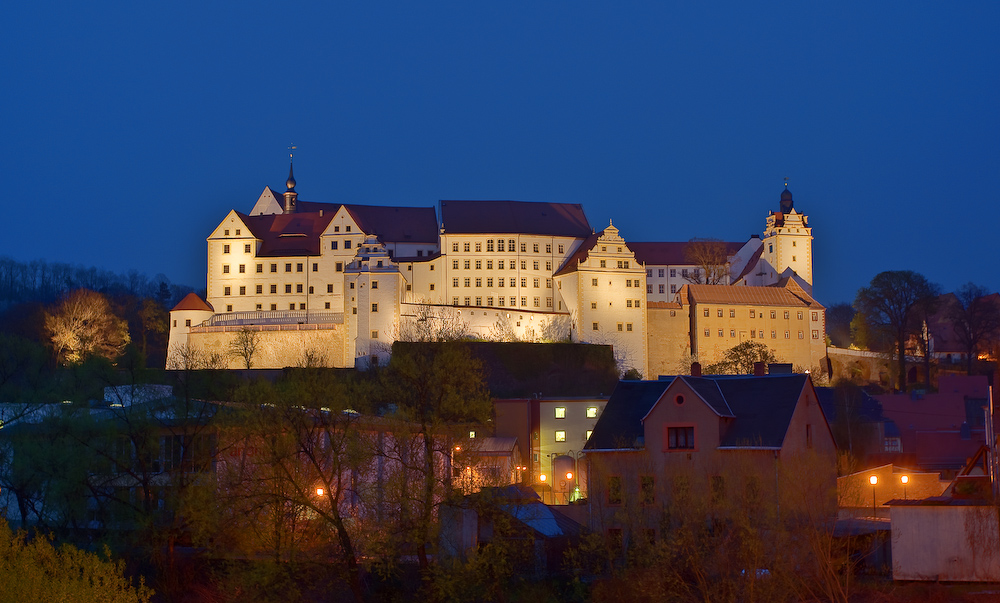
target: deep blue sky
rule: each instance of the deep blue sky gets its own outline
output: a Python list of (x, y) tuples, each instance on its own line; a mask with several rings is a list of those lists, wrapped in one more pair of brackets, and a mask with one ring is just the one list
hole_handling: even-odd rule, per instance
[(5, 6), (0, 51), (0, 164), (7, 192), (0, 255), (165, 274), (174, 282), (204, 287), (205, 238), (231, 208), (248, 211), (265, 185), (284, 186), (288, 144), (295, 144), (297, 188), (302, 200), (427, 206), (445, 198), (580, 202), (596, 229), (612, 219), (627, 240), (685, 240), (698, 236), (741, 241), (762, 230), (767, 211), (776, 208), (784, 177), (814, 229), (815, 294), (825, 304), (848, 300), (880, 270), (913, 268), (950, 290), (969, 280), (1000, 290), (995, 248), (1000, 158), (1000, 3), (538, 2), (100, 2), (31, 1)]

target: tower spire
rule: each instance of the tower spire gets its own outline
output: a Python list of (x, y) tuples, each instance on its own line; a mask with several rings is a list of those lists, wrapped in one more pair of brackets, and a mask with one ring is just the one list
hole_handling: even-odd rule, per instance
[(297, 193), (295, 189), (296, 182), (293, 173), (293, 162), (294, 150), (298, 147), (294, 146), (288, 146), (290, 160), (289, 175), (286, 181), (286, 191), (283, 196), (285, 201), (284, 206), (284, 213), (294, 213), (296, 210)]

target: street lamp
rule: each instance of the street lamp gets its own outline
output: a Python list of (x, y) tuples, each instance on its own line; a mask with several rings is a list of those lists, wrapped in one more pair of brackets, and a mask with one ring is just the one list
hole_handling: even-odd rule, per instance
[(317, 487), (316, 490), (316, 494), (319, 498), (320, 497), (324, 496), (325, 490), (321, 487)]
[(875, 492), (875, 488), (878, 482), (878, 479), (876, 475), (870, 475), (869, 481), (872, 487), (873, 499), (873, 519), (877, 519), (876, 503)]
[(908, 499), (907, 498), (906, 490), (906, 486), (908, 482), (908, 476), (906, 475), (902, 475), (900, 479), (904, 489), (904, 500)]

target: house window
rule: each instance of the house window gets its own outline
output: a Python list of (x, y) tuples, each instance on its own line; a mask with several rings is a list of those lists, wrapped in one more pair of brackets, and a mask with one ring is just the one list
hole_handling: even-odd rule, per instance
[(811, 314), (812, 321), (818, 321), (818, 312), (813, 311)]
[(650, 475), (640, 476), (640, 503), (643, 505), (650, 505), (655, 503), (655, 484), (654, 477)]
[(540, 307), (540, 297), (534, 297), (533, 300), (533, 307)]
[(586, 430), (585, 435), (586, 441), (587, 439), (588, 441), (592, 434), (592, 430)]
[(286, 263), (285, 266), (285, 272), (288, 273), (292, 271), (292, 264), (290, 263)]
[(812, 339), (817, 340), (815, 339), (819, 339), (819, 330), (812, 330)]
[(453, 242), (452, 247), (452, 251), (454, 252), (458, 252), (459, 250), (459, 243), (457, 242)]
[(331, 241), (331, 250), (337, 250), (338, 248), (338, 241)]
[(262, 294), (262, 285), (256, 285), (256, 294)]
[(263, 264), (256, 264), (256, 273), (263, 273)]
[(554, 412), (554, 417), (557, 419), (566, 419), (566, 407), (555, 407)]
[(482, 297), (480, 296), (476, 296), (475, 300), (475, 304), (477, 307), (482, 306)]
[(290, 294), (291, 292), (291, 284), (286, 284), (285, 287), (285, 292), (286, 294)]
[(376, 303), (372, 303), (371, 306), (371, 312), (373, 313), (377, 313), (378, 311), (378, 304)]
[(276, 263), (272, 263), (271, 265), (270, 263), (270, 272), (273, 273), (277, 273), (277, 265)]
[(377, 339), (378, 337), (378, 331), (376, 330), (372, 330), (371, 333), (371, 339)]
[(558, 253), (560, 254), (564, 253), (564, 245), (560, 244), (557, 249), (558, 249)]
[(276, 284), (272, 284), (271, 286), (270, 284), (270, 293), (272, 294), (276, 294), (277, 292), (277, 286)]
[(694, 426), (686, 426), (682, 427), (667, 427), (667, 446), (668, 450), (692, 450), (695, 448), (694, 431)]
[(622, 485), (620, 476), (608, 476), (608, 483), (607, 493), (608, 497), (608, 504), (619, 505), (622, 503), (623, 497)]
[(670, 292), (671, 294), (675, 294), (677, 291), (677, 286), (672, 284), (671, 286), (670, 284)]
[(802, 311), (798, 311), (797, 314), (797, 320), (802, 320), (803, 318), (803, 313)]
[(709, 337), (710, 335), (710, 330), (709, 328), (705, 328), (704, 331), (704, 335), (705, 337)]
[(352, 245), (350, 240), (349, 239), (345, 239), (344, 243), (344, 247), (345, 249), (349, 249), (352, 248)]
[(464, 277), (464, 287), (470, 287), (471, 285), (471, 279), (470, 277), (466, 277), (465, 279)]
[(676, 269), (670, 269), (669, 277), (674, 278), (676, 277)]
[(735, 329), (731, 329), (730, 332), (730, 337), (735, 339), (736, 335)]
[(646, 286), (646, 290), (647, 294), (652, 294), (652, 285), (647, 284)]
[(296, 284), (296, 293), (300, 293), (299, 294), (303, 293), (303, 285), (301, 284)]
[(225, 229), (224, 232), (224, 236), (229, 236), (230, 232), (230, 230), (229, 229)]
[(300, 272), (299, 273), (303, 272), (303, 263), (297, 263), (296, 266), (296, 272)]
[(776, 332), (775, 330), (771, 330), (771, 337), (772, 339), (776, 339)]
[(599, 329), (599, 323), (597, 322), (593, 322), (592, 325), (592, 330), (594, 331), (598, 331)]
[(471, 247), (469, 242), (465, 242), (463, 245), (463, 251), (465, 252), (469, 252), (471, 251)]
[(520, 269), (522, 270), (526, 270), (526, 261), (524, 260), (523, 259), (520, 263)]
[(259, 304), (259, 303), (255, 305), (255, 310), (259, 311), (262, 310), (262, 304)]
[(475, 280), (475, 285), (477, 288), (482, 286), (482, 279), (481, 277), (477, 277)]
[(549, 254), (550, 252), (551, 254), (551, 244), (546, 244), (545, 249), (545, 253)]
[(325, 302), (325, 309), (329, 310), (331, 307), (331, 303), (329, 302)]
[(312, 266), (312, 271), (314, 272), (318, 272), (318, 263), (313, 263)]
[(226, 311), (228, 312), (232, 312), (233, 310), (233, 306), (230, 304), (225, 307), (227, 308)]
[(491, 239), (487, 241), (487, 252), (493, 252), (494, 250), (494, 240)]
[(224, 295), (227, 296), (231, 295), (231, 287), (227, 286), (225, 287), (224, 288)]
[(459, 298), (457, 297), (453, 297), (452, 305), (457, 306), (459, 305)]
[(722, 329), (718, 329), (718, 337), (724, 337), (724, 330)]
[(790, 337), (790, 333), (787, 329), (784, 333), (784, 337), (785, 339), (789, 339)]
[(470, 306), (471, 304), (471, 297), (464, 297), (464, 305), (466, 306)]
[(626, 330), (627, 332), (631, 332), (633, 329), (633, 324), (631, 323), (626, 323)]
[(587, 410), (586, 414), (587, 418), (596, 418), (598, 413), (598, 407), (588, 407)]
[(476, 253), (480, 253), (482, 250), (482, 243), (480, 242), (476, 242), (475, 245), (475, 251)]
[(710, 312), (709, 308), (705, 308), (703, 311), (704, 318), (705, 317), (709, 317), (710, 313)]
[(658, 287), (658, 291), (660, 294), (664, 294), (665, 292), (665, 285), (663, 284), (659, 284)]
[(223, 253), (225, 254), (229, 254), (230, 252), (230, 245), (228, 244), (224, 244), (223, 247)]
[(453, 278), (453, 287), (458, 287), (459, 285), (459, 279), (457, 278)]
[(308, 289), (308, 294), (312, 295), (314, 292), (314, 287), (312, 286), (311, 285)]
[(351, 225), (346, 225), (345, 228), (345, 232), (351, 232)]
[(534, 261), (533, 264), (533, 270), (535, 270), (535, 271), (539, 270), (539, 263), (538, 261)]
[(185, 321), (185, 325), (186, 327), (190, 327), (191, 325), (191, 319), (186, 319)]
[(333, 285), (332, 283), (327, 285), (327, 293), (333, 293)]
[(804, 331), (800, 330), (798, 332), (798, 339), (800, 339), (800, 340), (804, 338), (803, 332)]
[(372, 280), (371, 283), (371, 289), (377, 289), (378, 287), (378, 281), (376, 280)]
[(521, 299), (521, 306), (523, 307), (527, 307), (527, 298), (526, 296), (522, 296)]
[(251, 244), (246, 244), (245, 243), (244, 248), (245, 253), (251, 253)]
[(222, 270), (223, 273), (226, 274), (230, 273), (230, 266), (228, 265), (223, 265)]
[(246, 273), (245, 268), (245, 264), (240, 264), (238, 268), (238, 272), (242, 274)]
[(624, 323), (617, 323), (617, 331), (619, 332), (623, 332), (624, 329), (623, 324)]
[(270, 310), (272, 311), (276, 311), (277, 304), (271, 304), (270, 306)]
[(756, 316), (755, 310), (751, 309), (750, 311), (749, 309), (749, 317), (751, 318), (755, 318)]
[(783, 316), (783, 318), (787, 320), (788, 319), (790, 318), (790, 314), (789, 311), (784, 311)]
[(477, 260), (479, 259), (475, 260), (475, 269), (477, 270), (481, 270), (482, 268), (482, 260)]
[(457, 259), (452, 261), (452, 265), (454, 270), (460, 269), (459, 268), (459, 262)]
[(468, 270), (471, 268), (471, 264), (470, 260), (464, 260), (463, 267), (464, 269)]
[(334, 226), (334, 232), (340, 232), (340, 226)]
[(566, 432), (563, 430), (556, 430), (554, 438), (556, 442), (565, 442), (566, 440)]
[(509, 239), (508, 242), (508, 248), (507, 248), (509, 252), (515, 252), (515, 240), (513, 239)]

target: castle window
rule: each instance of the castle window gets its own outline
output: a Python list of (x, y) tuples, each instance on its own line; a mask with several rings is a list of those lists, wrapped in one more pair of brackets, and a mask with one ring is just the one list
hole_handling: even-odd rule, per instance
[(224, 236), (229, 236), (230, 232), (230, 230), (229, 229), (225, 229), (224, 232)]
[(652, 285), (646, 285), (646, 290), (647, 294), (652, 294)]
[(371, 289), (377, 289), (378, 287), (378, 281), (376, 280), (372, 280), (371, 283)]
[(257, 284), (255, 290), (256, 294), (262, 294), (263, 287), (261, 286), (263, 285)]
[(223, 247), (223, 253), (225, 254), (229, 254), (230, 252), (230, 245), (228, 244), (224, 244)]
[(290, 263), (286, 263), (285, 266), (285, 272), (287, 273), (292, 271), (292, 264)]
[(516, 285), (515, 278), (511, 277), (510, 279), (509, 286), (512, 287), (516, 287)]
[(463, 251), (466, 252), (470, 252), (471, 248), (471, 246), (469, 242), (465, 242), (463, 245)]
[[(185, 325), (186, 327), (190, 327), (191, 325), (191, 319), (186, 319), (185, 321)], [(175, 323), (176, 325), (176, 320)]]
[(478, 278), (478, 276), (475, 280), (475, 285), (477, 288), (482, 286), (482, 278)]
[(227, 296), (231, 295), (231, 287), (227, 286), (225, 287), (224, 288), (224, 295)]
[(550, 308), (553, 307), (552, 299), (551, 297), (547, 297), (546, 300), (546, 307)]
[(792, 246), (795, 247), (796, 245), (796, 241), (793, 240), (792, 242)]
[(792, 261), (794, 262), (796, 261), (796, 257), (794, 254), (792, 257)]
[(812, 312), (811, 318), (812, 316), (812, 321), (819, 321), (818, 312)]
[(482, 298), (481, 296), (477, 296), (475, 299), (475, 304), (477, 307), (482, 306)]
[(493, 278), (487, 278), (487, 286), (488, 288), (492, 288), (493, 286)]
[(340, 232), (340, 226), (334, 226), (334, 232)]
[(602, 268), (606, 268), (606, 260), (600, 260), (600, 267)]
[(505, 266), (505, 264), (504, 260), (498, 260), (497, 264), (497, 268), (500, 270), (503, 270)]
[(523, 307), (527, 307), (527, 298), (526, 296), (522, 296), (521, 299), (521, 306)]
[(329, 302), (325, 302), (324, 307), (325, 309), (329, 310), (331, 307), (331, 303)]
[(516, 297), (512, 296), (509, 299), (509, 306), (511, 307), (515, 307), (516, 305)]
[(687, 278), (688, 276), (688, 269), (682, 269), (681, 274), (683, 278)]
[(718, 337), (724, 337), (724, 331), (723, 329), (719, 329), (718, 332)]
[(533, 281), (533, 287), (535, 288), (539, 288), (540, 284), (540, 279), (538, 278), (534, 278)]
[(230, 271), (230, 266), (228, 265), (223, 265), (222, 270), (222, 271), (224, 274), (228, 274)]
[(819, 339), (819, 331), (817, 330), (812, 330), (812, 339)]
[(498, 304), (500, 307), (504, 307), (505, 305), (505, 297), (503, 296), (499, 296), (498, 299)]
[[(618, 505), (622, 504), (623, 498), (622, 484), (620, 476), (608, 476), (607, 501), (609, 505)], [(620, 529), (609, 530), (609, 544), (613, 541), (622, 542)]]
[(344, 248), (347, 249), (348, 249), (352, 248), (351, 240), (347, 239), (345, 239), (344, 242)]
[(622, 332), (623, 332), (623, 323), (617, 323), (617, 331)]
[(597, 307), (597, 303), (595, 302), (591, 302), (591, 309), (595, 309), (595, 311)]
[(333, 284), (331, 283), (327, 285), (327, 293), (333, 293)]
[(378, 331), (376, 330), (372, 330), (371, 333), (371, 338), (373, 339), (377, 339), (378, 337)]
[(776, 311), (772, 310), (771, 312), (770, 310), (770, 318), (772, 319), (776, 319)]
[(470, 260), (464, 260), (464, 264), (463, 265), (464, 269), (469, 270), (471, 266), (471, 264)]
[(338, 248), (338, 241), (334, 241), (336, 240), (332, 241), (331, 242), (331, 250), (337, 250)]
[(798, 320), (802, 320), (803, 318), (803, 313), (802, 311), (798, 311), (797, 314), (797, 318)]
[(372, 303), (371, 306), (371, 312), (373, 313), (377, 313), (378, 311), (378, 304), (376, 303)]
[(305, 310), (306, 308), (306, 304), (304, 303), (300, 303), (299, 305), (299, 309), (301, 310)]
[[(430, 283), (429, 285), (429, 289), (430, 291), (434, 291), (435, 289), (435, 285), (434, 283)], [(408, 286), (409, 288), (409, 285)]]
[(771, 332), (771, 337), (772, 339), (776, 339), (776, 332), (777, 331), (773, 330)]
[(533, 300), (533, 306), (536, 307), (540, 307), (540, 297), (534, 297)]
[(231, 312), (233, 311), (233, 307), (231, 304), (227, 304), (226, 309), (227, 312)]
[(773, 244), (769, 244), (768, 252), (771, 253), (773, 253)]
[(798, 332), (798, 339), (800, 339), (800, 340), (804, 338), (803, 336), (803, 332), (804, 331), (800, 330)]
[(751, 309), (750, 311), (749, 309), (749, 316), (750, 318), (754, 318), (756, 317), (755, 310)]
[(784, 333), (784, 338), (786, 339), (790, 339), (790, 333), (787, 329)]
[(464, 279), (464, 286), (466, 287), (470, 287), (471, 285), (471, 279), (467, 277), (467, 278)]
[(244, 272), (245, 274), (245, 264), (240, 264), (239, 267), (239, 273), (243, 274)]
[(351, 232), (351, 225), (346, 225), (345, 228), (345, 232)]
[(513, 239), (509, 239), (508, 242), (508, 251), (511, 252), (515, 252), (515, 240)]
[(455, 306), (458, 306), (459, 304), (459, 298), (457, 297), (453, 297), (453, 302), (451, 303)]
[(299, 273), (303, 272), (303, 263), (297, 263), (296, 266), (296, 272), (300, 272)]
[(564, 252), (564, 245), (560, 244), (557, 249), (559, 254), (563, 254)]
[(310, 286), (308, 290), (308, 294), (312, 295), (314, 292), (314, 287), (312, 286)]
[(672, 278), (676, 277), (676, 269), (670, 269), (670, 277)]
[(598, 407), (588, 407), (586, 411), (586, 417), (589, 418), (597, 418), (598, 411)]
[(493, 252), (494, 250), (494, 240), (491, 239), (487, 241), (487, 252)]
[(482, 250), (482, 243), (480, 242), (476, 242), (475, 245), (475, 252), (480, 253)]
[(597, 322), (593, 322), (592, 325), (592, 330), (594, 331), (598, 331), (599, 329), (599, 323)]
[[(664, 284), (660, 284), (659, 286), (658, 284), (658, 291), (660, 294), (664, 294), (665, 292), (665, 286)], [(720, 317), (721, 315), (721, 310), (720, 312)]]
[(554, 419), (566, 419), (566, 407), (554, 407)]
[(466, 306), (470, 306), (471, 300), (471, 298), (469, 297), (464, 297), (464, 305)]
[(565, 442), (566, 440), (566, 432), (563, 430), (556, 430), (554, 436), (556, 442)]
[(709, 337), (710, 335), (710, 330), (709, 328), (705, 328), (704, 331), (704, 335), (705, 337)]
[(735, 339), (736, 335), (735, 329), (731, 329), (730, 332), (730, 337)]
[(722, 310), (721, 308), (717, 310), (717, 317), (722, 318), (723, 316), (723, 308)]
[(263, 273), (263, 264), (256, 264), (256, 273), (261, 274), (259, 273)]
[(245, 243), (244, 248), (245, 253), (251, 253), (251, 244), (246, 244)]
[(521, 286), (522, 288), (526, 288), (527, 286), (527, 279), (526, 277), (522, 277), (521, 280)]
[(481, 270), (482, 268), (482, 260), (478, 260), (478, 258), (475, 262), (475, 269), (477, 270)]
[(546, 244), (545, 249), (545, 253), (550, 254), (551, 252), (551, 244)]
[(292, 285), (290, 284), (286, 284), (285, 287), (285, 292), (286, 294), (290, 294)]
[(520, 264), (521, 270), (526, 270), (526, 261), (524, 260), (522, 260)]
[(526, 243), (521, 243), (520, 246), (520, 252), (522, 253), (526, 253)]
[(631, 308), (632, 306), (632, 301), (633, 300), (629, 299), (627, 300), (626, 301), (626, 307)]
[(277, 292), (277, 285), (275, 284), (271, 284), (270, 287), (270, 293), (272, 294), (276, 294)]
[(670, 286), (670, 292), (671, 294), (675, 294), (677, 291), (677, 286), (673, 284), (671, 285)]
[(335, 271), (338, 272), (342, 272), (343, 270), (343, 263), (341, 262), (337, 262), (335, 266)]
[(705, 317), (709, 317), (710, 313), (710, 312), (709, 308), (705, 308), (703, 311), (704, 318)]
[(318, 263), (313, 263), (312, 266), (312, 271), (314, 272), (318, 272)]
[(598, 286), (598, 280), (597, 278), (593, 278), (592, 281), (592, 286)]
[(270, 306), (270, 310), (272, 311), (276, 311), (277, 304), (273, 304), (273, 302)]
[(619, 260), (617, 263), (617, 268), (621, 269), (622, 267), (623, 269), (623, 261)]
[(546, 288), (550, 289), (551, 287), (552, 289), (552, 279), (548, 278), (546, 280)]
[(452, 265), (455, 270), (459, 269), (459, 261), (457, 260), (453, 260)]
[(538, 261), (534, 261), (533, 264), (533, 270), (535, 270), (535, 271), (539, 270), (539, 263)]
[(665, 270), (663, 269), (658, 269), (658, 276), (659, 278), (663, 278), (664, 276)]
[(790, 314), (789, 311), (784, 311), (784, 313), (783, 318), (787, 320), (788, 319), (790, 318)]
[(276, 273), (277, 271), (277, 265), (276, 263), (272, 263), (271, 265), (270, 263), (270, 272), (272, 273)]
[(492, 307), (494, 304), (494, 298), (492, 297), (487, 297), (487, 306), (488, 306)]
[(493, 261), (491, 260), (487, 260), (486, 266), (488, 270), (492, 270), (493, 268)]
[(498, 279), (498, 286), (501, 287), (501, 288), (505, 286), (505, 279), (502, 277)]
[(239, 294), (242, 295), (246, 295), (246, 287), (244, 286), (240, 286), (239, 290)]

